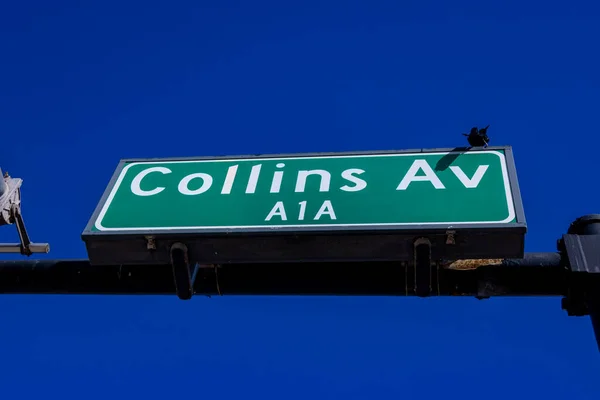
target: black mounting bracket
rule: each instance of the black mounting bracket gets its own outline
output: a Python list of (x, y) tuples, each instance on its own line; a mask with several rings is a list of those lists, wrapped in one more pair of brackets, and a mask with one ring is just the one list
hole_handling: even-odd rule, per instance
[(572, 223), (567, 232), (558, 242), (558, 249), (563, 255), (570, 271), (567, 295), (562, 299), (562, 308), (567, 311), (569, 316), (579, 316), (590, 315), (599, 348), (600, 348), (600, 214), (582, 216)]
[(194, 293), (194, 285), (198, 270), (198, 265), (191, 266), (189, 261), (187, 245), (177, 242), (172, 245), (170, 251), (172, 267), (176, 293), (179, 298), (183, 300), (187, 300), (191, 299)]
[[(413, 289), (416, 296), (423, 297), (428, 297), (434, 294), (439, 294), (438, 265), (433, 265), (431, 253), (431, 241), (427, 238), (417, 238), (413, 244), (413, 251), (414, 257), (412, 269), (413, 276), (412, 279), (407, 279), (407, 285), (410, 285), (410, 281), (414, 281)], [(407, 268), (407, 273), (411, 270), (411, 268)]]

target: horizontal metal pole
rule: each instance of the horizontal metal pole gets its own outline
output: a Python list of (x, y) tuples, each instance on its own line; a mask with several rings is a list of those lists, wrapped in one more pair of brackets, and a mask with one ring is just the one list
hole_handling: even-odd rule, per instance
[[(219, 266), (201, 266), (195, 281), (194, 290), (197, 295), (334, 295), (414, 296), (414, 275), (407, 274), (409, 266), (394, 262), (336, 262), (332, 263), (293, 263), (227, 264)], [(0, 293), (7, 294), (176, 294), (171, 265), (101, 266), (90, 265), (89, 260), (18, 260), (14, 261), (0, 261)], [(488, 260), (468, 260), (445, 265), (440, 264), (431, 296), (554, 296), (565, 295), (567, 288), (567, 272), (558, 253), (529, 253), (522, 259)]]
[[(21, 253), (21, 245), (18, 243), (0, 243), (0, 253)], [(49, 253), (49, 244), (45, 243), (30, 243), (29, 247), (32, 253)]]

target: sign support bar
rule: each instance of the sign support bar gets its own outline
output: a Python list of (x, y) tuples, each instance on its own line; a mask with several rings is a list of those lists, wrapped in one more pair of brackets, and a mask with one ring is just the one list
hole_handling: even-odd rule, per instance
[[(471, 296), (483, 298), (499, 296), (566, 296), (569, 288), (569, 271), (559, 253), (526, 253), (523, 259), (485, 260), (467, 260), (480, 265), (474, 267), (463, 266), (458, 262), (445, 265), (438, 263), (438, 289), (426, 293), (416, 287), (430, 287), (429, 278), (407, 279), (406, 268), (415, 271), (413, 265), (403, 266), (396, 262), (335, 262), (236, 264), (222, 264), (217, 266), (195, 267), (189, 274), (183, 272), (182, 277), (173, 279), (181, 270), (185, 272), (184, 251), (176, 246), (173, 250), (174, 265), (126, 265), (94, 266), (84, 259), (50, 260), (10, 260), (0, 261), (0, 294), (92, 294), (171, 295), (190, 291), (188, 283), (193, 283), (194, 293), (202, 295), (300, 295), (443, 296)], [(414, 284), (421, 281), (427, 284), (419, 286)]]
[[(190, 299), (194, 293), (207, 296), (219, 295), (304, 295), (401, 296), (469, 296), (481, 299), (500, 296), (559, 296), (563, 298), (563, 307), (571, 315), (581, 316), (590, 315), (600, 347), (600, 310), (598, 298), (598, 280), (586, 284), (572, 272), (567, 257), (560, 253), (527, 253), (520, 259), (486, 260), (466, 260), (448, 264), (438, 263), (424, 274), (412, 265), (402, 266), (397, 262), (223, 264), (203, 267), (196, 265), (191, 271), (185, 261), (185, 250), (176, 246), (172, 249), (173, 265), (129, 265), (93, 266), (86, 260), (34, 260), (0, 261), (0, 294), (27, 294), (170, 295), (177, 294), (180, 299)], [(436, 288), (427, 294), (424, 290), (429, 288), (431, 271), (435, 271), (437, 279)], [(407, 281), (409, 269), (418, 275)], [(427, 244), (418, 251), (427, 254)], [(577, 299), (582, 299), (583, 306), (577, 304)], [(418, 258), (419, 265), (427, 258)]]

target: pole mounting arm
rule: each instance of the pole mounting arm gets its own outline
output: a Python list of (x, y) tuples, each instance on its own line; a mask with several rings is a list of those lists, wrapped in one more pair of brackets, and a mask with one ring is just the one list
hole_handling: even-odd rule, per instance
[(33, 254), (31, 247), (31, 241), (28, 234), (26, 230), (25, 224), (21, 213), (20, 206), (13, 204), (11, 207), (11, 212), (10, 212), (13, 222), (16, 226), (17, 230), (20, 240), (20, 251), (22, 255), (29, 256)]
[(5, 225), (15, 225), (21, 242), (16, 244), (8, 243), (0, 243), (0, 253), (19, 253), (26, 256), (30, 256), (34, 253), (49, 253), (49, 244), (45, 243), (32, 243), (27, 232), (21, 209), (21, 191), (22, 179), (16, 178), (11, 178), (7, 173), (2, 176), (0, 171), (0, 226)]

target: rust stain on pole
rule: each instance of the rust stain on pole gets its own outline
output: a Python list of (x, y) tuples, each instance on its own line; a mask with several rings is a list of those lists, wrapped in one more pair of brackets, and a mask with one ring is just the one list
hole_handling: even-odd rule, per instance
[(503, 259), (465, 259), (463, 260), (457, 260), (444, 265), (443, 267), (446, 269), (459, 270), (471, 270), (476, 269), (482, 266), (493, 265), (500, 265), (503, 263)]

